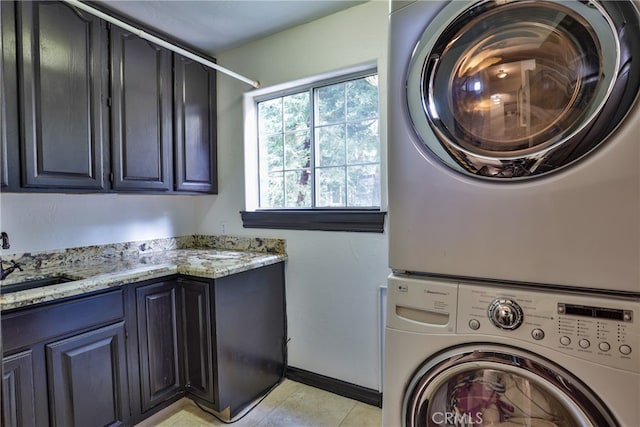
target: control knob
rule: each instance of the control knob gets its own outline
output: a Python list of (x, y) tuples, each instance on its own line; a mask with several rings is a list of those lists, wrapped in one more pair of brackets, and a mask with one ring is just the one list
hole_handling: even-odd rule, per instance
[(522, 309), (518, 304), (518, 303), (512, 300), (504, 298), (498, 298), (491, 303), (488, 309), (488, 316), (491, 322), (498, 328), (509, 330), (515, 330), (523, 323), (523, 313)]

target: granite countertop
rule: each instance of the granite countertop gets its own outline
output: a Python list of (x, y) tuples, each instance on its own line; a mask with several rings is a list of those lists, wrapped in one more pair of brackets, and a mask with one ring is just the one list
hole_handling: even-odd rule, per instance
[(12, 258), (22, 265), (24, 271), (11, 274), (0, 285), (5, 286), (26, 281), (55, 277), (62, 277), (72, 281), (0, 295), (0, 306), (3, 311), (121, 286), (127, 284), (174, 274), (181, 274), (204, 278), (218, 278), (287, 260), (282, 239), (255, 239), (224, 236), (189, 236), (176, 238), (98, 246), (75, 248), (49, 252), (2, 255), (4, 262)]

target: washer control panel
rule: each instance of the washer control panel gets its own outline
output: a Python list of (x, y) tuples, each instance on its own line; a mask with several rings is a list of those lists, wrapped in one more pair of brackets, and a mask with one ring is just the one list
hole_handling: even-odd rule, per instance
[(458, 333), (480, 334), (491, 336), (501, 336), (534, 343), (580, 358), (640, 373), (640, 300), (577, 292), (573, 293), (550, 290), (529, 290), (525, 288), (498, 287), (459, 283), (456, 329)]

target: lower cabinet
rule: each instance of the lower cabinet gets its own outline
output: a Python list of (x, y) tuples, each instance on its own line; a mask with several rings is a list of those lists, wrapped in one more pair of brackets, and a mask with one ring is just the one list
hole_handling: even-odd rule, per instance
[(212, 315), (215, 338), (214, 346), (215, 362), (215, 383), (217, 399), (211, 407), (219, 412), (229, 408), (230, 416), (234, 417), (256, 398), (268, 390), (283, 377), (285, 363), (286, 329), (284, 275), (283, 264), (280, 263), (228, 276), (215, 280)]
[(128, 396), (123, 291), (119, 290), (2, 313), (3, 375), (2, 404), (2, 426), (57, 426), (130, 425)]
[(228, 410), (231, 418), (278, 382), (284, 375), (286, 335), (284, 264), (279, 263), (216, 279), (205, 279), (183, 276), (177, 276), (138, 283), (129, 288), (127, 323), (138, 332), (128, 343), (131, 398), (134, 424), (139, 422), (183, 396), (188, 397), (218, 412)]
[(134, 284), (129, 291), (129, 313), (130, 323), (135, 326), (136, 333), (128, 343), (133, 415), (136, 423), (184, 395), (187, 390), (208, 399), (212, 392), (211, 343), (209, 315), (210, 307), (208, 299), (211, 281), (204, 282), (178, 277), (171, 277)]
[(284, 375), (286, 335), (284, 279), (284, 264), (280, 263), (217, 279), (202, 279), (177, 275), (133, 284), (111, 291), (2, 313), (3, 372), (1, 414), (2, 426), (103, 426), (134, 425), (178, 399), (185, 396), (219, 412), (228, 411), (232, 417), (278, 382)]

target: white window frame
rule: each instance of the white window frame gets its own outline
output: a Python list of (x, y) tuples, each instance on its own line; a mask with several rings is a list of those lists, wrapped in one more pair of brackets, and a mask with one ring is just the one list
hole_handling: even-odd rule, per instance
[[(259, 209), (259, 178), (258, 127), (258, 102), (271, 98), (297, 93), (302, 88), (324, 84), (349, 80), (350, 76), (369, 72), (379, 74), (376, 62), (369, 62), (344, 69), (254, 90), (243, 95), (244, 136), (245, 198), (245, 210), (242, 214), (245, 227), (258, 228), (277, 228), (319, 230), (348, 231), (383, 232), (385, 212), (378, 208), (350, 208), (328, 209), (323, 208), (277, 209)], [(383, 172), (383, 158), (382, 135), (380, 135), (380, 180), (381, 192), (384, 187)], [(256, 218), (269, 217), (268, 221), (252, 221)], [(379, 112), (381, 112), (380, 104), (381, 90), (379, 90)], [(379, 128), (382, 133), (382, 128), (379, 117)], [(381, 193), (381, 205), (385, 198)]]

